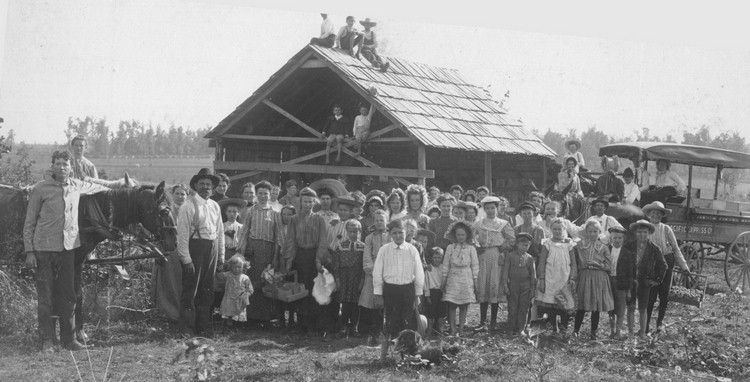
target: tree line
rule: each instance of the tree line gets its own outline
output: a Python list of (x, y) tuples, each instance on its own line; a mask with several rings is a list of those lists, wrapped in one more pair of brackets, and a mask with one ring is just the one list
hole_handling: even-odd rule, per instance
[(117, 128), (112, 128), (106, 119), (87, 116), (83, 118), (69, 118), (65, 132), (68, 141), (77, 135), (86, 136), (88, 140), (87, 155), (93, 157), (126, 155), (141, 156), (196, 155), (209, 155), (213, 152), (203, 137), (210, 131), (210, 127), (194, 129), (189, 129), (171, 124), (166, 128), (158, 124), (154, 127), (151, 123), (145, 123), (137, 120), (121, 121), (117, 124)]

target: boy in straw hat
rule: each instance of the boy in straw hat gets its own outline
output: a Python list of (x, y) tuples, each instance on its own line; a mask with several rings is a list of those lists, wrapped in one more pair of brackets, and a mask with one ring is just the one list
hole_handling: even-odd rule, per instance
[(371, 29), (378, 24), (369, 18), (367, 18), (359, 23), (365, 28), (361, 35), (362, 37), (359, 43), (359, 50), (355, 57), (359, 58), (360, 53), (376, 68), (378, 68), (385, 73), (389, 67), (391, 62), (384, 62), (377, 52), (378, 43), (375, 32)]
[(508, 328), (512, 334), (518, 334), (524, 331), (526, 326), (528, 313), (535, 295), (533, 292), (536, 288), (536, 273), (535, 262), (531, 255), (527, 252), (533, 239), (531, 234), (523, 232), (516, 234), (515, 243), (516, 249), (507, 254), (504, 260), (500, 285), (503, 291), (508, 296)]
[(185, 203), (181, 206), (177, 223), (178, 255), (183, 267), (180, 326), (183, 331), (191, 330), (201, 334), (210, 327), (210, 309), (214, 295), (214, 277), (217, 267), (224, 263), (225, 249), (221, 211), (219, 206), (215, 201), (210, 199), (211, 192), (219, 183), (220, 179), (211, 168), (202, 168), (196, 175), (191, 178), (190, 186), (196, 193), (188, 198)]
[(651, 236), (655, 230), (655, 226), (648, 221), (642, 219), (630, 224), (629, 229), (635, 232), (636, 240), (625, 246), (628, 250), (636, 255), (636, 275), (637, 287), (636, 294), (640, 326), (638, 335), (640, 339), (645, 339), (647, 323), (648, 324), (647, 311), (651, 290), (661, 284), (667, 268), (667, 264), (661, 251), (658, 246), (651, 242)]
[(660, 301), (656, 325), (657, 323), (657, 333), (661, 330), (663, 321), (667, 308), (668, 298), (672, 280), (672, 271), (676, 263), (685, 273), (690, 271), (687, 263), (681, 251), (675, 235), (672, 229), (669, 225), (662, 223), (662, 220), (667, 213), (671, 213), (670, 209), (665, 208), (662, 202), (657, 201), (644, 206), (642, 210), (654, 227), (651, 238), (651, 242), (659, 248), (667, 264), (667, 268), (663, 280), (659, 286), (651, 290), (651, 294), (648, 306), (647, 313), (648, 320), (646, 326), (647, 333), (650, 326), (650, 319), (657, 297)]

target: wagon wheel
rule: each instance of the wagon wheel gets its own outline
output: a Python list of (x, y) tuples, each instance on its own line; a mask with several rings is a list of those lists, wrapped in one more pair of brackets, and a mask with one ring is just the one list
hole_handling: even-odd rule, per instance
[(731, 291), (736, 291), (739, 293), (750, 293), (750, 230), (740, 234), (728, 247), (724, 265), (725, 277)]
[[(705, 246), (701, 243), (686, 241), (681, 244), (680, 249), (692, 273), (702, 274), (706, 253), (710, 252), (710, 248)], [(679, 274), (674, 277), (681, 279), (675, 281), (689, 289), (695, 288), (698, 278), (690, 277), (683, 277)]]

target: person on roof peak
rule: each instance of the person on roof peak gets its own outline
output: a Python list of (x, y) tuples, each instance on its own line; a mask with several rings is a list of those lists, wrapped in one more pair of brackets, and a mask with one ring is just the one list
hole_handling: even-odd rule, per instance
[(377, 68), (384, 72), (389, 68), (391, 62), (385, 62), (378, 54), (377, 50), (378, 44), (375, 32), (371, 29), (378, 24), (368, 18), (359, 23), (364, 27), (359, 44), (359, 49), (355, 57), (358, 59), (361, 53), (364, 58), (371, 63), (373, 67)]
[(347, 52), (353, 57), (355, 57), (354, 48), (359, 45), (363, 36), (354, 26), (355, 20), (353, 16), (347, 16), (345, 26), (341, 27), (336, 37), (335, 43), (335, 47)]
[(331, 48), (334, 46), (336, 38), (335, 28), (333, 22), (328, 17), (328, 13), (320, 13), (323, 20), (321, 26), (321, 32), (320, 37), (315, 37), (310, 40), (310, 44), (322, 46), (327, 48)]

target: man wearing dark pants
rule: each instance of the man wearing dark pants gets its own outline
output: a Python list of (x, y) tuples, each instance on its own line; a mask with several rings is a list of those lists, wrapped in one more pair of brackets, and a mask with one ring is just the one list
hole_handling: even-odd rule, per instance
[(214, 201), (210, 199), (211, 191), (218, 185), (220, 178), (209, 168), (203, 168), (190, 180), (190, 187), (197, 193), (187, 200), (180, 208), (178, 221), (178, 254), (183, 267), (182, 292), (181, 297), (180, 330), (186, 332), (205, 333), (209, 326), (211, 315), (211, 308), (214, 292), (214, 275), (217, 268), (224, 264), (224, 245), (223, 224), (219, 205)]
[(413, 245), (405, 242), (405, 229), (402, 220), (393, 220), (387, 226), (392, 242), (386, 244), (381, 247), (376, 258), (373, 271), (373, 283), (374, 295), (382, 297), (386, 320), (385, 338), (381, 344), (381, 359), (385, 358), (390, 340), (397, 337), (402, 330), (407, 329), (417, 330), (412, 319), (418, 296), (423, 294), (424, 280), (424, 269), (418, 251)]
[(108, 191), (107, 187), (71, 178), (71, 170), (72, 155), (66, 151), (55, 151), (52, 156), (52, 177), (36, 184), (31, 191), (24, 229), (24, 243), (26, 254), (26, 265), (37, 270), (36, 278), (38, 298), (38, 322), (43, 351), (52, 350), (55, 337), (53, 314), (53, 300), (60, 320), (61, 342), (66, 349), (79, 350), (85, 347), (74, 338), (76, 301), (74, 259), (75, 250), (80, 247), (80, 240), (78, 224), (78, 210), (80, 195), (88, 195)]

